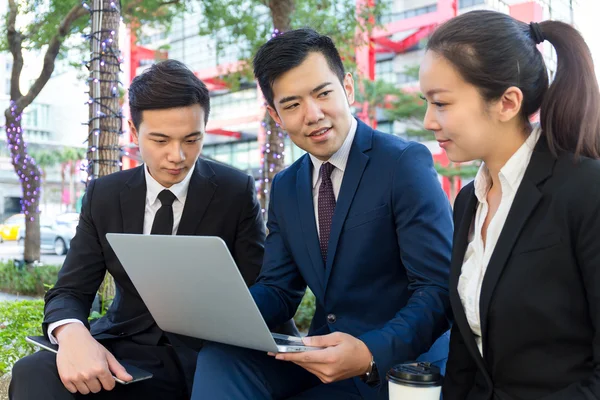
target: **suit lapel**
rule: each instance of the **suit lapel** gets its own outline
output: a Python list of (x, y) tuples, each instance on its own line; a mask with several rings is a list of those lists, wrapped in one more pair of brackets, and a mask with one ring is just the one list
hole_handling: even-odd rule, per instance
[(354, 140), (352, 144), (345, 170), (333, 217), (328, 246), (328, 253), (326, 265), (326, 274), (324, 287), (327, 287), (328, 280), (330, 275), (337, 250), (339, 240), (344, 223), (365, 169), (367, 165), (369, 158), (364, 152), (371, 149), (373, 130), (358, 120), (358, 124)]
[(217, 185), (214, 181), (214, 171), (207, 162), (200, 158), (197, 162), (192, 176), (190, 180), (189, 186), (183, 211), (179, 226), (177, 230), (177, 235), (194, 235), (214, 195)]
[(456, 229), (452, 253), (452, 262), (449, 280), (450, 294), (450, 299), (454, 315), (455, 323), (458, 327), (468, 350), (478, 366), (480, 370), (484, 372), (486, 378), (491, 384), (491, 380), (488, 374), (482, 357), (480, 353), (465, 314), (464, 309), (457, 290), (465, 255), (469, 240), (469, 235), (478, 202), (474, 190), (474, 185), (472, 184), (464, 189), (466, 198), (461, 204), (455, 203), (455, 212), (458, 213), (460, 224), (454, 228)]
[(522, 230), (530, 216), (542, 198), (542, 194), (537, 186), (550, 176), (556, 159), (549, 153), (545, 137), (541, 136), (535, 148), (521, 184), (518, 189), (512, 205), (487, 267), (482, 284), (480, 299), (480, 315), (485, 356), (488, 311), (493, 293), (514, 246)]
[(144, 220), (145, 216), (146, 192), (146, 184), (144, 171), (145, 165), (136, 168), (137, 169), (131, 177), (126, 183), (120, 194), (120, 201), (124, 233), (139, 234), (143, 233)]
[(323, 282), (325, 270), (321, 254), (316, 224), (313, 198), (312, 175), (312, 164), (309, 156), (305, 155), (302, 164), (297, 172), (296, 183), (296, 189), (298, 208), (300, 216), (300, 222), (308, 252), (311, 259), (313, 268), (318, 278), (319, 283)]

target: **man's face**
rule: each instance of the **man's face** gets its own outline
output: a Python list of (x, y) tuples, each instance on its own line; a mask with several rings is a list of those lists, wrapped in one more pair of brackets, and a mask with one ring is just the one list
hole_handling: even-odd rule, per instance
[(129, 123), (133, 136), (134, 143), (138, 145), (143, 160), (146, 165), (151, 176), (164, 187), (168, 188), (182, 181), (196, 162), (201, 152), (205, 132), (204, 111), (198, 103), (190, 106), (166, 109), (152, 110), (144, 110), (138, 132), (130, 120)]
[(294, 143), (299, 147), (323, 161), (327, 160), (341, 147), (349, 132), (352, 117), (349, 106), (354, 102), (354, 84), (351, 74), (346, 75), (342, 84), (337, 76), (330, 68), (324, 55), (319, 52), (311, 52), (300, 65), (288, 71), (275, 80), (272, 86), (275, 108), (268, 107), (269, 113), (287, 132)]

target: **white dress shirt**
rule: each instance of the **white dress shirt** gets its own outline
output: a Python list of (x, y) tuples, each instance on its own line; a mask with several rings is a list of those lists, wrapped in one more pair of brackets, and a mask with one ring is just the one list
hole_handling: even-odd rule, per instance
[[(143, 234), (150, 235), (155, 216), (161, 205), (158, 195), (161, 191), (166, 189), (151, 176), (146, 166), (144, 165), (145, 178), (146, 184), (146, 197), (143, 230)], [(186, 176), (183, 181), (173, 185), (168, 189), (176, 196), (172, 206), (173, 210), (173, 234), (176, 234), (181, 218), (183, 211), (191, 177), (195, 167), (195, 163)], [(73, 322), (83, 324), (77, 319), (65, 319), (49, 324), (48, 335), (52, 344), (57, 344), (58, 342), (52, 332), (60, 326)]]
[(482, 164), (474, 180), (475, 194), (478, 200), (475, 218), (470, 230), (468, 247), (466, 251), (458, 284), (458, 291), (470, 327), (475, 336), (477, 345), (481, 354), (483, 354), (482, 346), (480, 314), (480, 293), (487, 267), (498, 240), (515, 197), (531, 158), (535, 146), (542, 132), (538, 125), (531, 133), (521, 147), (517, 150), (500, 170), (499, 177), (502, 195), (498, 209), (487, 227), (485, 245), (481, 234), (483, 225), (489, 210), (487, 199), (487, 195), (492, 184), (492, 179), (486, 165)]
[[(335, 199), (337, 200), (340, 190), (351, 147), (354, 139), (357, 127), (357, 122), (352, 116), (350, 129), (348, 134), (342, 145), (337, 152), (333, 154), (327, 162), (331, 163), (335, 167), (331, 174), (331, 178)], [(325, 162), (318, 159), (311, 154), (309, 155), (313, 164), (313, 175), (312, 179), (313, 187), (313, 199), (314, 211), (318, 235), (320, 234), (319, 230), (318, 207), (318, 202), (319, 188), (322, 180), (320, 172), (321, 165)]]
[[(144, 220), (143, 234), (150, 234), (155, 216), (162, 204), (158, 198), (159, 193), (166, 189), (152, 177), (145, 167), (146, 187), (146, 200)], [(176, 197), (172, 205), (173, 211), (173, 234), (176, 234), (181, 218), (186, 199), (190, 181), (195, 167), (195, 164), (190, 170), (185, 178), (180, 182), (168, 188)]]

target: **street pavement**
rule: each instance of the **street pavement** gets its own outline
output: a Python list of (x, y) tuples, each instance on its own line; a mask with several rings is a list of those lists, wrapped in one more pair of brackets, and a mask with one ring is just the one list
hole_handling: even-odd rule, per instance
[[(23, 260), (23, 246), (18, 244), (16, 241), (7, 241), (0, 244), (0, 260), (5, 262), (11, 260), (16, 259)], [(47, 265), (60, 265), (64, 262), (65, 256), (58, 256), (50, 251), (42, 251), (41, 256), (41, 262)]]
[(1, 301), (18, 300), (28, 300), (35, 299), (35, 297), (20, 295), (15, 295), (7, 293), (1, 292), (0, 293), (0, 303)]

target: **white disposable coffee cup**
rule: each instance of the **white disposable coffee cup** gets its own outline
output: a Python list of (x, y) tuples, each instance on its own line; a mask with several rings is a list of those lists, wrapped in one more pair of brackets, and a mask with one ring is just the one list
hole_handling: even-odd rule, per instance
[(427, 362), (415, 362), (399, 364), (390, 369), (387, 374), (389, 389), (389, 400), (439, 400), (441, 394), (442, 376), (439, 368)]

